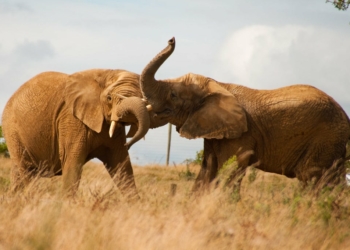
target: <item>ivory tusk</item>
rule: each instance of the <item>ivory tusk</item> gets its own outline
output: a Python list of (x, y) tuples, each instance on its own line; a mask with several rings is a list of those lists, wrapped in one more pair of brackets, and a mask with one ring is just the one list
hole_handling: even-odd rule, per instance
[(152, 110), (152, 106), (150, 104), (146, 106), (147, 110), (150, 111)]
[(116, 125), (116, 121), (112, 121), (110, 126), (109, 135), (112, 139), (112, 135), (113, 136)]
[(124, 96), (119, 94), (116, 94), (116, 96), (122, 99), (126, 99), (127, 97)]

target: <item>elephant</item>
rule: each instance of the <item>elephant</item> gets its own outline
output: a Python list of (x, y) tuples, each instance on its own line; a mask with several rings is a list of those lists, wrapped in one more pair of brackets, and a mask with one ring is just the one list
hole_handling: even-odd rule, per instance
[[(350, 137), (350, 127), (349, 118), (340, 105), (331, 97), (317, 88), (307, 85), (293, 85), (271, 90), (259, 90), (232, 83), (223, 83), (201, 75), (189, 73), (177, 78), (164, 80), (156, 80), (154, 76), (159, 68), (175, 49), (175, 38), (171, 38), (167, 45), (144, 69), (140, 78), (140, 86), (144, 97), (152, 107), (156, 116), (175, 125), (178, 132), (181, 136), (189, 139), (204, 138), (204, 152), (200, 171), (193, 187), (194, 191), (203, 190), (202, 186), (207, 187), (217, 177), (218, 171), (233, 154), (237, 157), (238, 167), (232, 175), (232, 180), (244, 176), (247, 166), (253, 166), (263, 171), (285, 175), (291, 178), (295, 177), (305, 184), (314, 183), (314, 187), (334, 184), (338, 184), (345, 176), (346, 145)], [(238, 180), (235, 184), (239, 187), (240, 183)]]
[[(12, 161), (11, 180), (11, 190), (16, 191), (26, 186), (35, 176), (50, 177), (61, 175), (63, 180), (62, 191), (66, 196), (74, 195), (79, 185), (83, 165), (91, 159), (97, 158), (103, 162), (110, 175), (123, 195), (132, 198), (138, 198), (133, 172), (128, 152), (128, 148), (134, 143), (144, 137), (150, 127), (155, 127), (165, 124), (157, 124), (157, 120), (152, 118), (151, 106), (146, 106), (145, 101), (141, 99), (142, 95), (139, 86), (139, 75), (125, 70), (92, 69), (71, 74), (56, 72), (44, 72), (34, 77), (22, 85), (12, 96), (7, 103), (4, 110), (2, 120), (4, 136), (6, 140)], [(125, 129), (126, 125), (130, 125), (129, 132), (126, 136)], [(133, 137), (130, 141), (126, 142), (126, 137)]]

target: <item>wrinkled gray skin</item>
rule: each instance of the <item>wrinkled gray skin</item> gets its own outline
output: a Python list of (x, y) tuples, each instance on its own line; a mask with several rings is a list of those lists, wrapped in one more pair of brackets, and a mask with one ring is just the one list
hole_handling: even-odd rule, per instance
[(171, 39), (168, 46), (149, 63), (141, 74), (141, 88), (144, 96), (152, 106), (157, 116), (175, 125), (180, 135), (189, 139), (204, 138), (204, 157), (200, 172), (195, 183), (194, 190), (198, 189), (201, 185), (207, 186), (216, 176), (218, 171), (232, 155), (237, 154), (239, 168), (232, 177), (244, 175), (246, 167), (253, 165), (259, 169), (269, 172), (282, 174), (288, 177), (296, 177), (305, 183), (314, 178), (316, 182), (326, 184), (330, 182), (337, 183), (344, 178), (344, 159), (346, 152), (346, 144), (350, 136), (349, 119), (341, 107), (329, 96), (323, 92), (311, 86), (305, 85), (294, 85), (273, 90), (257, 90), (234, 84), (227, 84), (219, 82), (207, 77), (190, 73), (178, 78), (158, 81), (154, 79), (154, 74), (175, 48), (175, 39)]
[[(21, 86), (8, 101), (4, 110), (2, 121), (4, 134), (13, 164), (12, 171), (12, 190), (16, 190), (25, 186), (37, 174), (43, 177), (50, 177), (63, 174), (63, 193), (69, 195), (75, 193), (78, 187), (82, 171), (82, 166), (92, 158), (98, 158), (103, 162), (110, 175), (124, 194), (133, 198), (138, 196), (134, 180), (133, 173), (127, 149), (146, 134), (150, 126), (156, 127), (164, 124), (151, 120), (139, 87), (139, 75), (123, 70), (109, 70), (96, 69), (79, 72), (71, 75), (55, 72), (46, 72), (36, 76)], [(111, 139), (109, 133), (111, 121), (116, 121), (116, 128)], [(132, 125), (127, 137), (134, 137), (126, 144), (125, 125)]]

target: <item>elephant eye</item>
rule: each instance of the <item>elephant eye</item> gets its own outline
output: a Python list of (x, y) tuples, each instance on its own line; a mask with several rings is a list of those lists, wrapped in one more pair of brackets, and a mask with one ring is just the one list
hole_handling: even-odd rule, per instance
[(110, 102), (112, 101), (112, 97), (109, 95), (107, 95), (107, 101)]

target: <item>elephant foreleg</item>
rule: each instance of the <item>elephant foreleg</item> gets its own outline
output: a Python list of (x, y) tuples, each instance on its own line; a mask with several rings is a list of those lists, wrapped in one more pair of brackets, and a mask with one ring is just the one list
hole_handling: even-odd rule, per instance
[(65, 163), (62, 170), (63, 185), (62, 188), (63, 195), (68, 196), (74, 196), (76, 193), (78, 189), (81, 177), (82, 172), (82, 168), (84, 164), (84, 160), (72, 159), (68, 159)]
[(237, 158), (237, 169), (236, 169), (231, 173), (230, 178), (230, 182), (227, 184), (230, 186), (239, 189), (243, 178), (244, 178), (246, 171), (247, 167), (250, 166), (255, 167), (257, 166), (261, 163), (257, 162), (251, 165), (251, 157), (255, 154), (253, 150), (244, 150), (240, 149), (236, 154)]
[(67, 166), (63, 167), (62, 174), (63, 182), (62, 191), (65, 196), (73, 196), (77, 192), (79, 185), (84, 163), (78, 163), (74, 162), (70, 164), (64, 164)]
[(139, 195), (138, 195), (134, 178), (133, 171), (127, 149), (124, 145), (112, 153), (110, 155), (109, 159), (107, 160), (106, 167), (116, 186), (120, 189), (121, 193), (129, 199), (139, 199)]
[(218, 161), (215, 153), (212, 147), (212, 143), (208, 140), (204, 140), (204, 152), (203, 159), (200, 171), (197, 177), (194, 185), (192, 191), (194, 192), (199, 190), (208, 188), (210, 183), (214, 180), (217, 174), (218, 170)]

